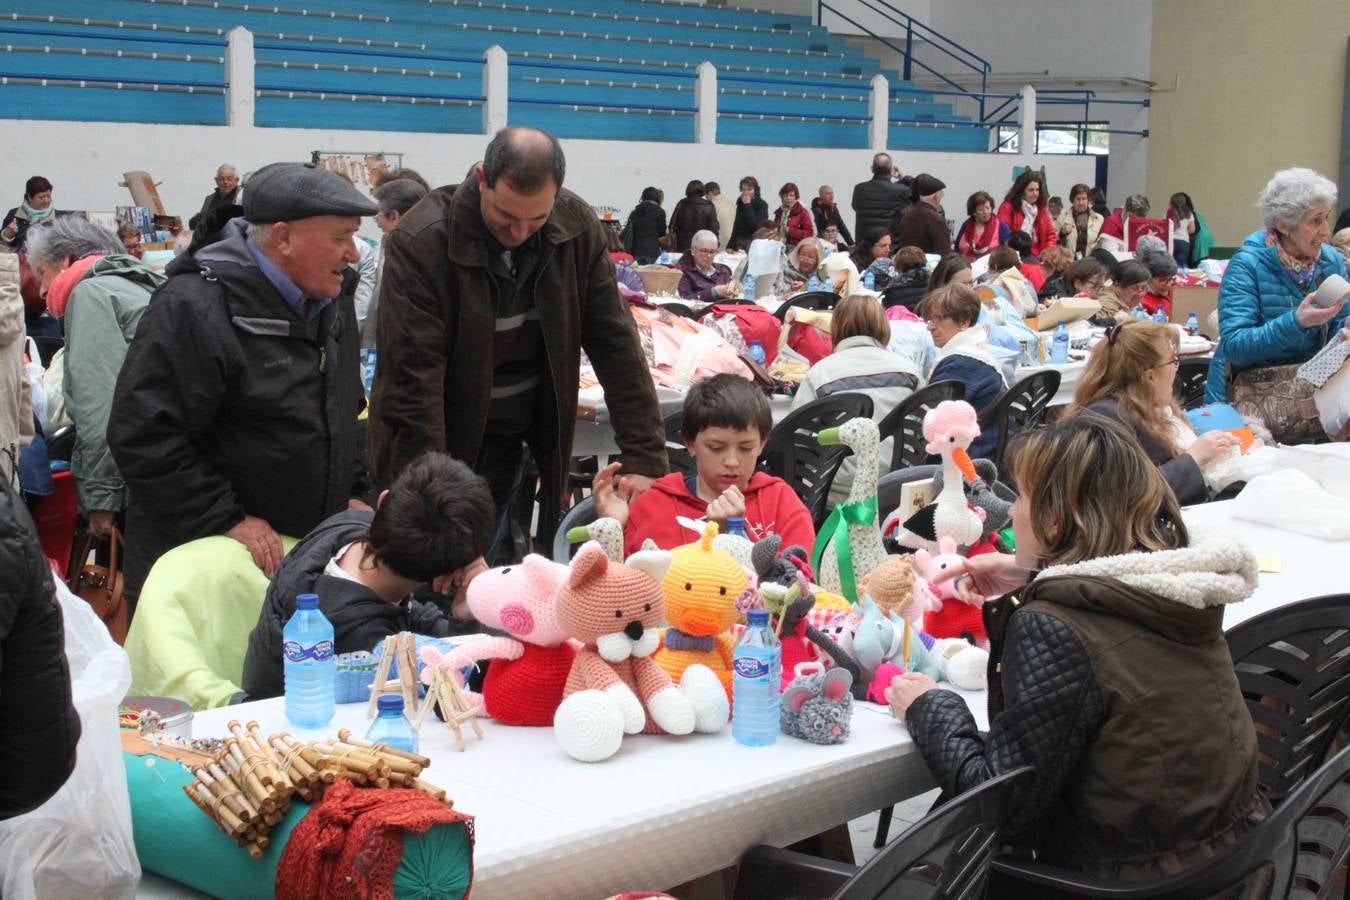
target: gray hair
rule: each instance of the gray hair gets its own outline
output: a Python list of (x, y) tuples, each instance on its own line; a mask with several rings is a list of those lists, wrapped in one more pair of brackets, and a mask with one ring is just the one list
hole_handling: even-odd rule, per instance
[(259, 247), (270, 247), (273, 239), (273, 223), (249, 223), (247, 227), (247, 236), (253, 240)]
[(1257, 205), (1261, 212), (1265, 228), (1272, 229), (1278, 224), (1290, 229), (1294, 228), (1311, 209), (1321, 206), (1334, 207), (1338, 196), (1336, 185), (1327, 178), (1308, 168), (1291, 168), (1276, 172), (1258, 197)]
[(1147, 197), (1141, 194), (1135, 194), (1127, 197), (1124, 206), (1125, 211), (1131, 216), (1146, 217), (1150, 209), (1150, 203)]
[(117, 255), (127, 253), (118, 236), (105, 228), (77, 216), (62, 216), (51, 218), (30, 228), (26, 243), (27, 253), (35, 268), (40, 265), (52, 268), (66, 260), (74, 261), (93, 254)]
[(1148, 257), (1155, 255), (1169, 255), (1164, 241), (1157, 236), (1146, 234), (1139, 237), (1136, 243), (1135, 258), (1147, 263)]
[(1167, 278), (1177, 274), (1178, 267), (1174, 258), (1165, 253), (1148, 253), (1141, 260), (1148, 269), (1151, 277)]
[(691, 249), (694, 247), (709, 243), (715, 246), (719, 244), (719, 239), (717, 235), (707, 229), (703, 229), (695, 233), (692, 238), (690, 245)]
[(218, 167), (216, 174), (218, 177), (227, 171), (237, 175), (237, 170), (233, 165), (226, 163), (228, 164), (223, 164)]
[(372, 194), (383, 213), (387, 215), (391, 212), (406, 213), (422, 199), (428, 192), (421, 184), (406, 178), (387, 180), (379, 186), (373, 189)]

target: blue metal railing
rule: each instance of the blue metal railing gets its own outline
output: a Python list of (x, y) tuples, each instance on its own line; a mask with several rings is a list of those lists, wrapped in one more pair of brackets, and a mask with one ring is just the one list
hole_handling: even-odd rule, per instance
[[(903, 49), (823, 0), (817, 0), (816, 22), (822, 25), (823, 13), (827, 11), (843, 19), (901, 55), (903, 81), (912, 81), (914, 65), (949, 85), (962, 95), (978, 101), (979, 119), (982, 124), (986, 118), (984, 96), (988, 86), (987, 79), (993, 67), (987, 60), (884, 0), (856, 0), (863, 8), (904, 29), (904, 45)], [(916, 33), (933, 48), (980, 78), (980, 91), (971, 91), (936, 69), (914, 56), (914, 38)]]

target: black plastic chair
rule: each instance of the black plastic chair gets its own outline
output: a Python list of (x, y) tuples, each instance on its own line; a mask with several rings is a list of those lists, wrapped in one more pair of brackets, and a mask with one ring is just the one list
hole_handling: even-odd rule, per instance
[(866, 394), (840, 393), (815, 400), (790, 413), (774, 427), (758, 461), (757, 467), (783, 479), (794, 489), (811, 515), (814, 525), (819, 528), (826, 516), (830, 486), (842, 462), (852, 452), (845, 445), (821, 446), (815, 436), (825, 428), (838, 426), (849, 419), (872, 416), (873, 402)]
[(1253, 896), (1276, 898), (1325, 898), (1334, 894), (1337, 870), (1345, 865), (1350, 849), (1350, 748), (1341, 751), (1301, 783), (1265, 821), (1203, 863), (1179, 875), (1150, 881), (1123, 882), (1092, 878), (1077, 872), (1005, 856), (993, 859), (990, 896), (1087, 897), (1126, 900), (1193, 900), (1197, 898)]
[(797, 294), (789, 300), (781, 304), (774, 314), (780, 321), (785, 321), (787, 309), (795, 307), (811, 310), (832, 310), (837, 304), (840, 298), (837, 294), (831, 291), (812, 291)]
[(1032, 767), (1024, 767), (991, 780), (943, 805), (909, 828), (862, 868), (765, 845), (753, 846), (741, 860), (735, 895), (736, 900), (782, 900), (829, 897), (839, 900), (870, 900), (874, 898), (901, 898), (917, 900), (982, 897), (1001, 828), (1016, 807), (1019, 793), (1031, 783)]
[(1048, 369), (1033, 373), (1015, 384), (992, 404), (979, 413), (978, 419), (981, 430), (995, 429), (997, 433), (997, 443), (993, 460), (1001, 475), (1006, 477), (1004, 462), (1008, 442), (1016, 433), (1037, 427), (1042, 424), (1050, 401), (1058, 391), (1061, 379), (1059, 370)]
[(578, 545), (573, 545), (566, 539), (567, 532), (573, 528), (589, 524), (597, 519), (593, 497), (587, 497), (575, 505), (565, 514), (553, 536), (552, 558), (555, 562), (568, 563)]
[(686, 448), (681, 431), (683, 414), (682, 410), (676, 410), (665, 417), (663, 423), (665, 434), (665, 446), (671, 471), (677, 471), (683, 474), (696, 474), (697, 470), (696, 462)]
[(927, 452), (925, 439), (922, 432), (923, 420), (927, 412), (943, 401), (964, 399), (965, 385), (952, 379), (931, 384), (909, 396), (884, 417), (879, 424), (881, 441), (894, 438), (891, 460), (887, 472), (936, 461), (938, 457)]
[(1225, 634), (1246, 704), (1256, 726), (1258, 746), (1258, 777), (1271, 802), (1279, 802), (1330, 756), (1350, 718), (1350, 593), (1318, 597), (1292, 603), (1238, 624)]
[(1180, 361), (1174, 385), (1174, 394), (1184, 410), (1194, 409), (1204, 404), (1204, 396), (1209, 374), (1212, 356), (1189, 357)]
[(667, 302), (660, 304), (663, 309), (675, 315), (690, 319), (697, 319), (700, 314), (696, 313), (688, 306), (684, 304), (676, 302)]

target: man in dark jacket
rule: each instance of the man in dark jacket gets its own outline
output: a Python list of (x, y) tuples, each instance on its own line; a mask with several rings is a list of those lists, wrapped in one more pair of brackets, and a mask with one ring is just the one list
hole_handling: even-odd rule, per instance
[(912, 206), (911, 179), (902, 175), (893, 182), (893, 169), (891, 157), (885, 153), (877, 153), (872, 160), (872, 178), (855, 186), (852, 197), (852, 205), (855, 215), (855, 234), (861, 237), (874, 228), (889, 229), (899, 210)]
[(170, 280), (156, 293), (130, 346), (115, 391), (107, 439), (129, 494), (125, 571), (127, 596), (135, 596), (155, 559), (172, 547), (207, 535), (224, 534), (246, 544), (258, 566), (270, 576), (283, 556), (278, 534), (300, 536), (367, 493), (363, 467), (357, 464), (357, 418), (363, 401), (354, 302), (356, 248), (352, 238), (363, 217), (377, 208), (340, 176), (306, 164), (277, 162), (256, 172), (244, 201), (245, 218), (230, 221), (209, 245), (192, 247), (169, 268)]
[(945, 191), (945, 184), (935, 177), (923, 172), (914, 178), (911, 190), (920, 200), (905, 212), (893, 232), (893, 243), (895, 247), (916, 246), (928, 254), (946, 255), (952, 251), (951, 235), (945, 220), (939, 210)]
[(840, 238), (845, 246), (851, 246), (854, 242), (853, 238), (843, 221), (841, 213), (835, 201), (833, 188), (828, 185), (822, 185), (819, 189), (818, 197), (811, 200), (811, 208), (817, 235), (823, 236), (827, 228), (832, 225), (836, 227)]
[(0, 478), (0, 659), (3, 663), (0, 697), (0, 784), (0, 820), (24, 814), (42, 805), (63, 786), (75, 768), (77, 743), (82, 729), (72, 701), (70, 676), (66, 658), (62, 614), (54, 593), (52, 573), (24, 503), (6, 482)]
[[(341, 512), (324, 521), (286, 556), (271, 581), (258, 623), (249, 639), (242, 685), (250, 700), (278, 696), (284, 692), (283, 629), (295, 611), (297, 594), (317, 593), (321, 611), (334, 627), (335, 652), (371, 651), (383, 638), (406, 630), (437, 637), (462, 632), (468, 615), (463, 589), (484, 566), (482, 558), (492, 534), (495, 517), (488, 485), (464, 464), (441, 453), (428, 453), (408, 466), (391, 489), (380, 496), (376, 512), (358, 509)], [(450, 617), (435, 603), (411, 598), (412, 591), (425, 584), (440, 594), (457, 592)]]
[(239, 204), (240, 180), (234, 167), (228, 164), (219, 166), (215, 177), (216, 189), (207, 195), (199, 212), (188, 220), (189, 229), (195, 230), (199, 222), (204, 219), (212, 212), (223, 207)]
[(576, 419), (580, 352), (584, 348), (604, 391), (625, 473), (624, 491), (637, 495), (667, 470), (660, 412), (632, 316), (620, 298), (603, 227), (585, 201), (561, 187), (566, 163), (555, 139), (535, 129), (517, 128), (502, 130), (489, 145), (483, 162), (462, 185), (438, 188), (417, 205), (387, 239), (377, 334), (381, 353), (371, 400), (371, 455), (376, 483), (388, 486), (411, 461), (429, 450), (447, 451), (487, 478), (499, 509), (510, 495), (526, 444), (540, 472), (542, 490), (538, 538), (548, 540), (557, 523)]

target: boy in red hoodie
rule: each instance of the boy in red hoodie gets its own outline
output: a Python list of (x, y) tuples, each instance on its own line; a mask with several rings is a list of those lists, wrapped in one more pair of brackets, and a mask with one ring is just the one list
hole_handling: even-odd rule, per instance
[(676, 516), (714, 521), (725, 531), (728, 517), (743, 517), (747, 535), (752, 541), (775, 533), (782, 537), (782, 546), (812, 547), (815, 537), (812, 520), (802, 501), (784, 480), (754, 469), (773, 424), (767, 397), (750, 381), (737, 375), (719, 374), (693, 385), (684, 401), (682, 437), (697, 466), (697, 475), (667, 474), (629, 505), (618, 485), (619, 462), (609, 465), (597, 474), (592, 484), (597, 514), (614, 518), (625, 525), (625, 556), (637, 551), (648, 537), (664, 550), (696, 541), (698, 535), (678, 523)]

